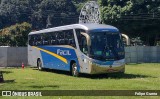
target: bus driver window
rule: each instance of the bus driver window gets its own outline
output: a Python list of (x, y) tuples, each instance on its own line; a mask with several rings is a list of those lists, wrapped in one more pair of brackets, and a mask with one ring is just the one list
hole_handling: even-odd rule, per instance
[(79, 45), (80, 51), (87, 55), (88, 53), (87, 40), (87, 38), (83, 35), (81, 34), (86, 33), (86, 31), (81, 29), (76, 29), (76, 33)]
[(80, 48), (83, 53), (87, 55), (88, 53), (87, 40), (85, 36), (81, 35), (81, 44)]

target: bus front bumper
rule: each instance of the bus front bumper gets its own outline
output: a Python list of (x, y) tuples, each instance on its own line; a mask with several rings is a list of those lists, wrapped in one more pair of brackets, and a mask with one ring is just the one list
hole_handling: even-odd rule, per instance
[(97, 74), (110, 73), (121, 72), (125, 72), (125, 64), (117, 66), (111, 66), (113, 65), (106, 66), (102, 66), (95, 64), (90, 65), (91, 67), (91, 72), (89, 73), (93, 74)]

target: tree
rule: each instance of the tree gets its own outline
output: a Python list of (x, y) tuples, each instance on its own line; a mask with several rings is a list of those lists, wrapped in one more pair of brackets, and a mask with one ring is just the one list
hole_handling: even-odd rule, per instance
[(131, 11), (131, 9), (133, 6), (133, 4), (130, 0), (126, 2), (109, 0), (99, 0), (99, 2), (101, 7), (101, 11), (102, 17), (101, 15), (103, 23), (114, 23), (112, 22), (119, 20), (117, 19), (121, 18), (122, 13), (123, 14), (126, 14)]
[(160, 5), (160, 1), (156, 1), (154, 2), (150, 0), (99, 0), (99, 2), (101, 6), (102, 19), (103, 23), (113, 25), (119, 28), (121, 32), (122, 32), (130, 36), (130, 38), (139, 36), (140, 37), (141, 37), (144, 42), (145, 40), (145, 44), (148, 45), (154, 45), (155, 41), (155, 40), (159, 34), (160, 29), (158, 27), (160, 24), (160, 11), (159, 9)]
[(13, 25), (17, 23), (27, 22), (32, 24), (32, 28), (37, 30), (41, 29), (46, 28), (48, 15), (49, 15), (51, 20), (51, 24), (54, 26), (64, 25), (69, 24), (76, 23), (78, 19), (78, 15), (77, 14), (75, 5), (70, 1), (72, 0), (1, 0), (0, 7), (0, 24), (2, 24), (0, 27), (0, 29), (8, 26)]
[(0, 10), (0, 17), (2, 18), (1, 21), (4, 25), (3, 27), (6, 27), (12, 25), (16, 23), (21, 23), (25, 21), (29, 22), (29, 17), (32, 12), (31, 2), (28, 1), (30, 0), (3, 0), (1, 1)]
[(40, 9), (36, 12), (35, 13), (36, 17), (32, 20), (41, 20), (41, 24), (42, 23), (45, 25), (41, 27), (46, 27), (47, 22), (46, 24), (46, 22), (48, 18), (48, 16), (50, 16), (50, 20), (53, 26), (57, 26), (69, 24), (76, 23), (76, 22), (78, 18), (77, 14), (76, 9), (72, 2), (69, 1), (71, 0), (44, 0), (40, 3), (39, 8)]
[(1, 37), (0, 35), (0, 39), (1, 43), (0, 46), (27, 46), (28, 36), (29, 32), (30, 34), (31, 29), (31, 25), (28, 23), (25, 22), (21, 24), (17, 24), (6, 28), (1, 30), (0, 33)]
[(76, 7), (78, 13), (80, 13), (80, 12), (82, 8), (86, 2), (91, 1), (89, 0), (71, 0)]

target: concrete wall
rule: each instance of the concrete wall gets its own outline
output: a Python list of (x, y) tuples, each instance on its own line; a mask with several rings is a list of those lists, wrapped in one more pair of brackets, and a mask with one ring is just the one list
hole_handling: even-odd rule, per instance
[(7, 66), (7, 49), (9, 48), (4, 47), (0, 47), (0, 67), (4, 67)]
[(158, 46), (129, 46), (131, 47), (127, 47), (125, 48), (126, 58), (126, 63), (160, 63), (160, 47)]
[[(156, 46), (152, 47), (148, 46), (129, 46), (131, 47), (126, 47), (125, 49), (126, 63), (154, 63), (152, 62), (156, 63), (160, 63), (160, 47)], [(23, 62), (26, 67), (28, 63), (28, 60), (27, 47), (0, 47), (0, 67), (4, 67), (9, 66), (7, 67), (21, 66), (22, 62)]]
[(0, 67), (4, 67), (9, 66), (7, 67), (21, 66), (21, 65), (23, 61), (24, 65), (27, 65), (28, 64), (28, 60), (27, 47), (0, 47)]

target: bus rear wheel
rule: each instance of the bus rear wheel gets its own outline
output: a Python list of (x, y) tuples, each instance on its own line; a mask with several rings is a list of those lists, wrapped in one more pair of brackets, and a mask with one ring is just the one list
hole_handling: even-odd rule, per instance
[(78, 67), (77, 69), (77, 64), (75, 62), (71, 65), (72, 67), (72, 76), (77, 77), (79, 76)]
[(37, 64), (38, 70), (42, 71), (40, 70), (42, 70), (42, 63), (40, 59), (38, 59)]

